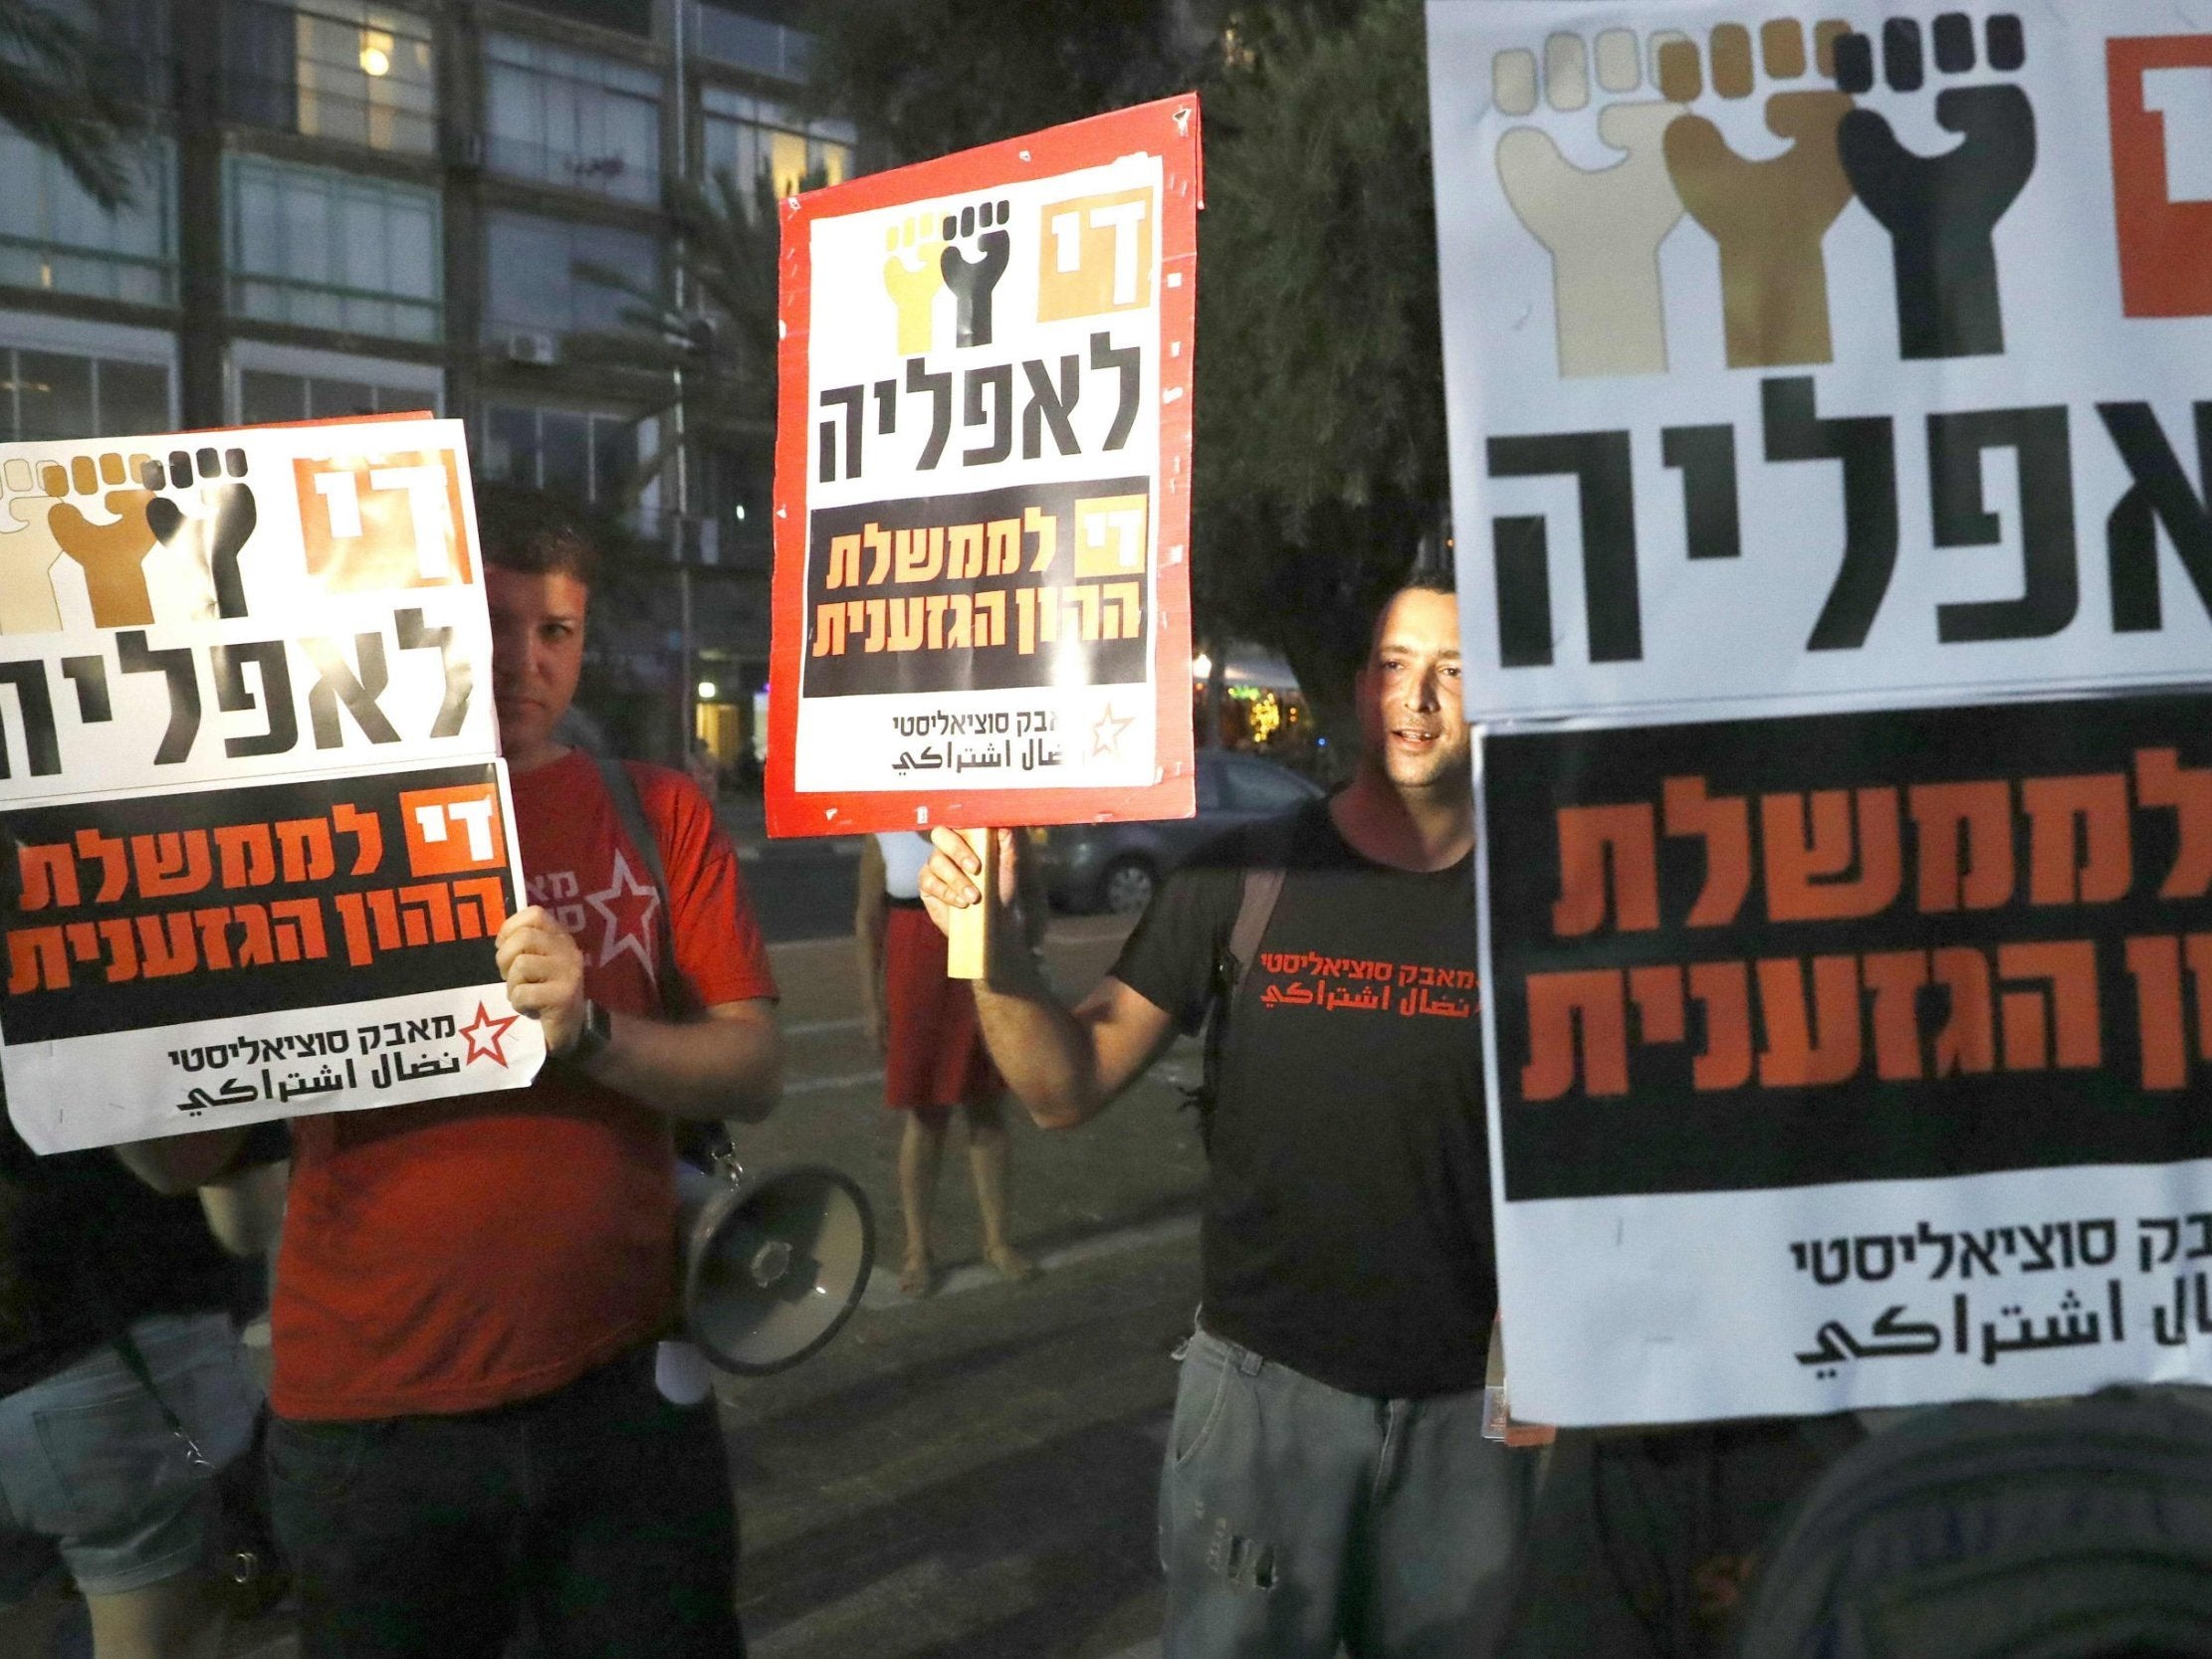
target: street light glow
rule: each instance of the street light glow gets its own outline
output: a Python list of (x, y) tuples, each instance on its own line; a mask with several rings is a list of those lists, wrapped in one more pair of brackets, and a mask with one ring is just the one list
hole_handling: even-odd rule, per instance
[(1205, 680), (1211, 677), (1213, 666), (1210, 656), (1203, 653), (1194, 657), (1192, 661), (1192, 674), (1194, 679)]
[(709, 681), (703, 681), (698, 684), (697, 691), (698, 699), (703, 702), (712, 702), (717, 700), (718, 690), (716, 683)]
[(379, 78), (388, 74), (392, 66), (391, 58), (388, 50), (379, 44), (364, 44), (359, 56), (360, 67), (365, 74), (373, 78)]

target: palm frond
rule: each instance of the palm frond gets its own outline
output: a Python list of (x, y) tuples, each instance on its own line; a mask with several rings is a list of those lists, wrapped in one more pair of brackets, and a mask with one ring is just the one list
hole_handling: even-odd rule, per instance
[[(767, 175), (746, 186), (724, 171), (702, 181), (680, 180), (671, 185), (669, 206), (681, 234), (681, 265), (692, 291), (692, 308), (678, 312), (658, 285), (640, 281), (633, 273), (584, 260), (571, 267), (576, 278), (624, 298), (618, 326), (570, 335), (566, 344), (571, 360), (654, 375), (666, 390), (632, 417), (632, 430), (667, 415), (676, 405), (675, 375), (682, 371), (685, 423), (690, 433), (711, 435), (760, 430), (774, 423), (776, 369), (778, 226), (774, 188)], [(676, 450), (664, 435), (631, 481), (633, 499), (669, 471)]]
[(122, 138), (139, 126), (137, 111), (101, 83), (101, 43), (73, 22), (26, 0), (0, 0), (0, 121), (36, 144), (52, 150), (75, 180), (104, 208), (112, 209), (135, 200), (134, 172), (126, 160)]

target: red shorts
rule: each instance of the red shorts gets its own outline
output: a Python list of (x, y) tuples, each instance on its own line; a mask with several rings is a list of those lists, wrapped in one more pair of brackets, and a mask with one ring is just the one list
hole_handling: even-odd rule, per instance
[(971, 985), (946, 978), (947, 943), (924, 910), (894, 903), (888, 911), (885, 944), (885, 1003), (887, 1023), (886, 1104), (895, 1109), (936, 1109), (991, 1100), (1004, 1087), (984, 1046)]

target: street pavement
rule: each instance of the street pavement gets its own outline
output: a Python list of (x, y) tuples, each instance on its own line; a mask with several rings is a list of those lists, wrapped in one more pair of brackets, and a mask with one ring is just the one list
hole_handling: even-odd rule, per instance
[[(854, 949), (846, 933), (774, 946), (790, 1059), (780, 1112), (746, 1138), (746, 1153), (763, 1165), (821, 1159), (845, 1168), (867, 1190), (878, 1221), (881, 1265), (853, 1320), (824, 1353), (777, 1377), (725, 1386), (746, 1541), (742, 1603), (754, 1651), (765, 1659), (1097, 1659), (1147, 1651), (1160, 1619), (1153, 1495), (1175, 1382), (1170, 1350), (1188, 1328), (1197, 1296), (1196, 1207), (1204, 1160), (1178, 1086), (1196, 1080), (1196, 1046), (1184, 1044), (1105, 1118), (1077, 1133), (1049, 1136), (1014, 1123), (1013, 1239), (1046, 1269), (1028, 1284), (1006, 1285), (985, 1266), (963, 1159), (948, 1154), (939, 1196), (936, 1247), (950, 1277), (936, 1297), (913, 1303), (894, 1288), (900, 1243), (895, 1160), (900, 1122), (881, 1107), (881, 1068), (853, 1014)], [(1047, 936), (1047, 961), (1062, 986), (1086, 989), (1110, 962), (1127, 926), (1100, 919), (1057, 919)], [(769, 876), (774, 855), (747, 874)]]
[[(881, 1105), (882, 1066), (856, 1016), (851, 840), (765, 844), (753, 804), (725, 808), (778, 976), (787, 1059), (784, 1098), (774, 1117), (746, 1131), (739, 1147), (749, 1169), (821, 1161), (850, 1173), (871, 1200), (880, 1263), (852, 1319), (823, 1352), (775, 1377), (716, 1381), (733, 1460), (744, 1541), (740, 1608), (757, 1659), (1151, 1659), (1161, 1616), (1154, 1496), (1176, 1379), (1170, 1351), (1189, 1327), (1198, 1292), (1196, 1216), (1205, 1163), (1181, 1090), (1197, 1079), (1197, 1045), (1184, 1041), (1104, 1118), (1072, 1134), (1042, 1134), (1014, 1113), (1011, 1235), (1045, 1270), (1028, 1283), (1005, 1284), (985, 1265), (957, 1127), (941, 1178), (935, 1243), (947, 1277), (937, 1295), (915, 1302), (895, 1289), (901, 1242), (895, 1163), (900, 1121)], [(1086, 990), (1111, 962), (1128, 926), (1111, 918), (1056, 918), (1047, 935), (1046, 962), (1064, 990)], [(234, 1633), (229, 1659), (292, 1659), (297, 1646), (279, 1618)]]

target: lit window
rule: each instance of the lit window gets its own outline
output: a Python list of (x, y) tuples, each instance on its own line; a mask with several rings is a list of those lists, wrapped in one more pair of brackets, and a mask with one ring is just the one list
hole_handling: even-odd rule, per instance
[(726, 174), (745, 191), (766, 171), (779, 197), (795, 193), (806, 179), (817, 175), (824, 184), (842, 183), (853, 171), (854, 132), (850, 123), (831, 120), (808, 120), (769, 101), (715, 87), (702, 88), (704, 158), (707, 172)]
[(173, 304), (176, 266), (172, 149), (166, 140), (151, 140), (139, 150), (131, 178), (134, 201), (111, 212), (102, 208), (74, 181), (55, 154), (0, 126), (0, 284), (150, 305)]
[(487, 163), (496, 172), (632, 201), (654, 201), (659, 195), (660, 82), (654, 71), (519, 37), (493, 36), (487, 42)]
[(267, 320), (403, 339), (435, 340), (440, 334), (442, 281), (439, 198), (436, 191), (235, 154), (227, 159), (231, 304), (236, 314)]
[(226, 17), (230, 106), (238, 118), (307, 135), (399, 152), (430, 153), (437, 142), (437, 97), (433, 42), (429, 20), (392, 7), (355, 0), (315, 0), (296, 6), (276, 0), (229, 0)]

